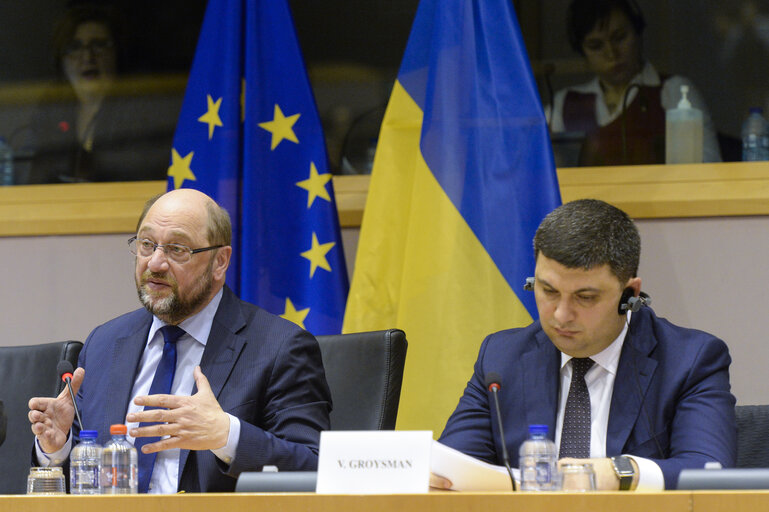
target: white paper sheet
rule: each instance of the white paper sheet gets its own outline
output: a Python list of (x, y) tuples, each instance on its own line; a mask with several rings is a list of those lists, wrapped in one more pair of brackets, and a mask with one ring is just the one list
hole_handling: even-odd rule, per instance
[[(512, 490), (509, 474), (504, 466), (493, 465), (479, 460), (433, 440), (431, 452), (431, 460), (430, 464), (432, 473), (450, 480), (452, 484), (451, 490), (462, 491), (476, 491), (483, 492), (508, 491)], [(517, 483), (520, 481), (518, 469), (513, 468), (513, 473)]]

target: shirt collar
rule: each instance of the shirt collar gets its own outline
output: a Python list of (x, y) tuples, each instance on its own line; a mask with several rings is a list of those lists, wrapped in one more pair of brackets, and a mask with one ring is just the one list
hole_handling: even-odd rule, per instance
[[(628, 311), (626, 321), (623, 325), (623, 329), (618, 336), (610, 345), (600, 352), (589, 357), (595, 362), (595, 364), (603, 368), (611, 374), (616, 375), (620, 354), (628, 329), (631, 318), (632, 312)], [(566, 365), (573, 357), (561, 352), (561, 370), (563, 371)]]
[[(661, 79), (659, 74), (652, 64), (649, 62), (645, 62), (641, 71), (630, 80), (630, 84), (635, 84), (649, 86), (657, 86), (661, 84)], [(581, 86), (575, 86), (572, 88), (584, 93), (594, 93), (603, 97), (603, 92), (601, 87), (599, 78), (596, 75), (593, 79), (585, 83)]]
[[(183, 320), (179, 325), (182, 329), (196, 341), (205, 346), (209, 337), (214, 317), (223, 296), (223, 288), (221, 288), (209, 303), (199, 312), (194, 315)], [(153, 315), (153, 321), (149, 331), (148, 342), (152, 340), (159, 329), (168, 324)]]

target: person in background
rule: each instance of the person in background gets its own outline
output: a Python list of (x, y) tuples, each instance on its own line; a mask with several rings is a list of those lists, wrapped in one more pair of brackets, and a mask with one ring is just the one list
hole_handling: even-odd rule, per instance
[[(595, 471), (598, 490), (675, 489), (682, 468), (702, 468), (706, 462), (718, 462), (725, 468), (736, 463), (735, 397), (730, 393), (729, 368), (731, 361), (725, 342), (707, 333), (674, 325), (657, 315), (646, 304), (649, 298), (641, 293), (641, 278), (637, 276), (641, 245), (638, 230), (626, 213), (599, 200), (585, 199), (567, 203), (551, 212), (541, 223), (534, 237), (535, 265), (533, 280), (527, 285), (534, 292), (539, 319), (527, 327), (494, 332), (483, 341), (472, 377), (438, 441), (467, 454), (493, 464), (502, 464), (502, 441), (514, 458), (528, 435), (529, 424), (545, 424), (559, 451), (560, 463), (592, 463)], [(500, 408), (506, 439), (500, 440), (494, 403), (484, 381), (492, 372), (501, 376)], [(444, 487), (451, 484), (436, 476), (430, 485)]]
[(120, 82), (119, 75), (125, 44), (117, 13), (105, 7), (87, 4), (71, 8), (54, 28), (53, 43), (57, 70), (66, 85), (52, 88), (45, 96), (32, 122), (32, 143), (34, 154), (30, 175), (19, 179), (20, 183), (49, 183), (64, 182), (157, 180), (166, 178), (174, 127), (180, 102), (177, 98), (163, 106), (144, 95), (143, 91), (131, 89)]
[(83, 425), (74, 420), (74, 408), (67, 389), (56, 398), (36, 397), (29, 401), (31, 429), (36, 436), (33, 465), (64, 465), (81, 429), (98, 430), (102, 444), (108, 440), (110, 424), (126, 424), (139, 453), (139, 492), (161, 493), (234, 491), (239, 473), (275, 466), (282, 471), (317, 469), (320, 431), (330, 428), (331, 399), (316, 338), (298, 326), (239, 299), (224, 282), (232, 253), (230, 216), (208, 196), (193, 189), (177, 189), (147, 202), (129, 246), (135, 257), (135, 281), (142, 308), (121, 316), (94, 329), (82, 348), (72, 382)]
[(553, 96), (552, 107), (548, 110), (551, 133), (580, 132), (586, 136), (579, 157), (579, 166), (601, 165), (656, 164), (665, 163), (665, 110), (675, 108), (681, 98), (681, 85), (689, 85), (688, 97), (694, 107), (703, 111), (703, 156), (705, 162), (722, 161), (714, 126), (702, 97), (691, 82), (682, 76), (662, 76), (652, 64), (644, 59), (642, 37), (646, 23), (636, 0), (572, 0), (567, 12), (567, 32), (571, 47), (585, 58), (587, 67), (595, 76), (591, 81), (560, 90)]

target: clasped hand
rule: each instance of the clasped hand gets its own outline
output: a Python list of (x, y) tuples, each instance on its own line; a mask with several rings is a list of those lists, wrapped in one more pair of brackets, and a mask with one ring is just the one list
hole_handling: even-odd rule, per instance
[(127, 422), (158, 422), (158, 424), (130, 429), (130, 435), (134, 437), (168, 437), (142, 447), (142, 453), (150, 453), (177, 448), (193, 450), (221, 449), (226, 444), (229, 433), (229, 417), (222, 409), (212, 391), (208, 381), (198, 365), (194, 371), (194, 377), (198, 392), (191, 396), (179, 396), (162, 394), (136, 397), (134, 401), (135, 405), (156, 407), (160, 409), (144, 410), (129, 414), (127, 418)]

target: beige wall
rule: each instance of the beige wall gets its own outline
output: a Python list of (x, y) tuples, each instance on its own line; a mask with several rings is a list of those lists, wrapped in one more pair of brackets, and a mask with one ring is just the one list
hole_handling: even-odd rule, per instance
[(657, 313), (680, 325), (693, 327), (713, 333), (728, 343), (732, 357), (731, 380), (734, 393), (741, 404), (769, 403), (769, 338), (767, 334), (766, 285), (769, 281), (769, 266), (764, 258), (769, 252), (769, 217), (727, 217), (721, 218), (646, 220), (637, 222), (642, 236), (641, 274), (643, 289), (653, 297), (653, 307)]
[[(717, 218), (638, 220), (643, 242), (640, 274), (643, 279), (643, 289), (653, 297), (656, 312), (677, 324), (696, 327), (716, 334), (728, 343), (733, 357), (732, 385), (739, 402), (743, 404), (769, 403), (769, 380), (766, 375), (769, 364), (769, 341), (764, 331), (765, 283), (769, 281), (769, 265), (763, 264), (763, 255), (769, 253), (769, 217), (726, 217)], [(3, 291), (0, 295), (0, 345), (32, 344), (67, 339), (84, 340), (93, 327), (117, 315), (138, 307), (132, 274), (132, 256), (128, 253), (125, 242), (129, 234), (111, 235), (0, 238), (0, 268), (4, 268)], [(357, 236), (357, 229), (344, 229), (343, 236), (348, 264), (352, 272)]]

